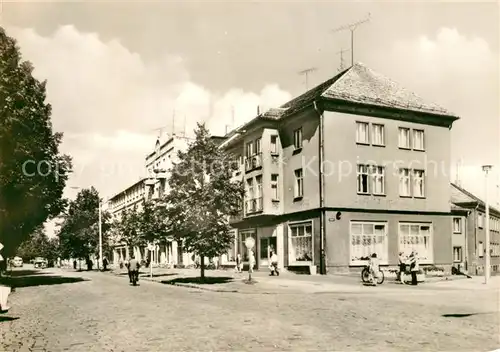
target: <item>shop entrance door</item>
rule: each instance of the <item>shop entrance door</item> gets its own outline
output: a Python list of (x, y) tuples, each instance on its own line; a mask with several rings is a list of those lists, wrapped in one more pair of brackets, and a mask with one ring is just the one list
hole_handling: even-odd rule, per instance
[(260, 238), (260, 261), (259, 265), (263, 267), (268, 266), (269, 266), (270, 262), (270, 252), (273, 251), (273, 252), (277, 250), (277, 238), (275, 237), (267, 237), (263, 238)]

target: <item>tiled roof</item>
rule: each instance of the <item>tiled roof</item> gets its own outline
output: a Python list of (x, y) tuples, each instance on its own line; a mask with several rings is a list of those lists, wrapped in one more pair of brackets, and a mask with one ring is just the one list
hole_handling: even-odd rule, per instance
[(451, 183), (451, 202), (455, 204), (472, 203), (476, 202), (480, 202), (480, 199), (476, 197), (467, 191), (457, 185), (453, 183)]
[(348, 69), (344, 71), (311, 89), (299, 96), (281, 106), (281, 108), (287, 108), (287, 113), (292, 113), (308, 105), (318, 98), (328, 89), (341, 77), (351, 69)]
[(263, 114), (261, 115), (265, 118), (273, 119), (277, 120), (280, 119), (283, 114), (287, 111), (287, 108), (271, 108), (271, 109), (267, 111)]
[(322, 97), (337, 99), (350, 102), (380, 106), (441, 115), (452, 116), (456, 115), (434, 103), (426, 101), (414, 93), (407, 90), (388, 78), (374, 71), (360, 63), (357, 63), (351, 67), (329, 87), (322, 93)]
[[(485, 202), (471, 193), (467, 191), (461, 187), (451, 182), (451, 202), (456, 205), (460, 206), (469, 203), (476, 203), (482, 206), (482, 207), (486, 207)], [(489, 209), (495, 213), (500, 215), (500, 210), (490, 205)]]

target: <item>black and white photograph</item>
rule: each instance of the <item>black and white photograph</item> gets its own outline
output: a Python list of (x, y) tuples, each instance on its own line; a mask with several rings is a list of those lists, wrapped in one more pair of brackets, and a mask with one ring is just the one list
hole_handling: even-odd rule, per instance
[(500, 351), (500, 4), (496, 1), (284, 1), (236, 1), (0, 0), (0, 352), (75, 352), (384, 351)]

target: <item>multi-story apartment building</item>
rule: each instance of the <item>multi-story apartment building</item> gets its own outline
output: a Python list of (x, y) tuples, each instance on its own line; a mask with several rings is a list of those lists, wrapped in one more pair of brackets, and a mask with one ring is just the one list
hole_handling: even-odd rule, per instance
[(309, 268), (313, 272), (319, 267), (321, 272), (350, 270), (364, 265), (371, 253), (377, 253), (382, 265), (396, 265), (399, 251), (409, 254), (413, 250), (417, 250), (422, 264), (444, 265), (449, 270), (453, 261), (451, 237), (449, 171), (451, 126), (459, 118), (435, 104), (426, 102), (416, 95), (400, 87), (394, 82), (361, 64), (355, 65), (276, 109), (260, 114), (245, 125), (229, 134), (221, 146), (233, 154), (240, 162), (240, 169), (234, 175), (246, 184), (246, 193), (241, 216), (230, 218), (235, 231), (235, 245), (224, 259), (228, 263), (239, 251), (247, 261), (244, 239), (251, 235), (256, 241), (256, 260), (259, 267), (267, 267), (270, 248), (276, 250), (282, 266), (291, 269)]
[[(112, 197), (109, 202), (113, 216), (119, 216), (123, 209), (131, 209), (135, 205), (139, 211), (145, 201), (157, 201), (169, 191), (168, 180), (170, 169), (177, 160), (177, 155), (178, 151), (186, 151), (189, 143), (189, 139), (174, 135), (172, 136), (166, 135), (156, 140), (154, 151), (146, 156), (145, 165), (147, 176), (125, 190)], [(155, 265), (188, 265), (193, 264), (190, 253), (184, 252), (179, 244), (174, 240), (167, 240), (167, 243), (155, 244), (155, 250), (151, 252), (151, 262)], [(114, 263), (116, 264), (128, 258), (130, 253), (126, 245), (122, 244), (118, 244), (114, 249)], [(140, 260), (148, 258), (149, 252), (146, 246), (133, 248), (135, 257)]]
[[(108, 201), (108, 210), (114, 219), (120, 218), (123, 212), (132, 210), (135, 206), (137, 210), (140, 210), (146, 198), (146, 192), (145, 179), (141, 178), (141, 179), (124, 190), (111, 197)], [(123, 243), (115, 243), (113, 247), (113, 263), (117, 264), (126, 260), (130, 255), (128, 246)], [(139, 257), (144, 255), (144, 249), (134, 248), (134, 254)]]
[[(452, 236), (453, 242), (453, 254), (454, 262), (462, 264), (461, 268), (465, 268), (470, 275), (483, 275), (484, 273), (486, 246), (485, 217), (486, 205), (484, 201), (457, 185), (452, 183), (451, 186), (451, 199), (453, 216), (453, 232)], [(490, 220), (489, 224), (490, 232), (490, 252), (491, 258), (490, 262), (491, 268), (491, 273), (495, 273), (499, 272), (500, 267), (500, 211), (490, 206), (489, 212)]]

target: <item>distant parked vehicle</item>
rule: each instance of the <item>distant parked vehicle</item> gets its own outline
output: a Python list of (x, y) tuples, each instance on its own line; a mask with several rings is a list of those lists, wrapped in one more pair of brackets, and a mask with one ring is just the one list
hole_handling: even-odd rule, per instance
[(23, 259), (20, 257), (17, 256), (13, 258), (11, 264), (14, 267), (23, 267)]
[(35, 268), (43, 269), (48, 267), (48, 263), (47, 259), (40, 257), (36, 257), (33, 263)]

